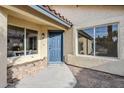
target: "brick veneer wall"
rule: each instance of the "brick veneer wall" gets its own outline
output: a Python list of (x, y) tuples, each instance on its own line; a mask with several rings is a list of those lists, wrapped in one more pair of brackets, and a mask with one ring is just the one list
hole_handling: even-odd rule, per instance
[(34, 75), (43, 69), (47, 66), (47, 61), (45, 60), (38, 60), (36, 61), (30, 62), (18, 65), (8, 67), (7, 72), (7, 79), (8, 83), (13, 83), (17, 81), (18, 81), (26, 76), (33, 75)]

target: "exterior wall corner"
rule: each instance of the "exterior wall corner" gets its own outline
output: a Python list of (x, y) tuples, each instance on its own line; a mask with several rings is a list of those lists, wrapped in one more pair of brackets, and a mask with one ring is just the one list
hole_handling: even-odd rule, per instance
[(5, 12), (0, 11), (0, 87), (6, 87), (7, 85), (7, 55), (6, 57), (7, 53), (7, 41), (6, 43), (7, 39), (7, 14), (3, 13)]

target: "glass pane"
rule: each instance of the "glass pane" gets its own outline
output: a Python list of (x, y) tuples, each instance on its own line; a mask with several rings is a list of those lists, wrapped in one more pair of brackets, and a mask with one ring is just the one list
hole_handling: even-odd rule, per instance
[(117, 57), (117, 47), (118, 35), (118, 31), (117, 33), (118, 29), (118, 25), (116, 24), (111, 24), (113, 25), (108, 25), (104, 26), (106, 25), (102, 26), (104, 25), (97, 27), (96, 27), (95, 31), (96, 31), (95, 35), (96, 45), (95, 50), (96, 52), (94, 53), (98, 56), (102, 56), (113, 57)]
[(9, 25), (8, 26), (8, 31), (7, 36), (8, 34), (7, 39), (8, 39), (7, 44), (7, 56), (10, 57), (19, 56), (24, 55), (24, 29), (22, 28)]
[(38, 35), (37, 31), (27, 29), (26, 32), (26, 54), (28, 55), (32, 54), (36, 54), (38, 52), (37, 49), (37, 39)]
[(89, 55), (93, 55), (94, 53), (93, 52), (94, 48), (93, 45), (93, 41), (94, 33), (93, 28), (87, 28), (89, 29), (79, 30), (78, 33), (78, 53), (80, 54)]

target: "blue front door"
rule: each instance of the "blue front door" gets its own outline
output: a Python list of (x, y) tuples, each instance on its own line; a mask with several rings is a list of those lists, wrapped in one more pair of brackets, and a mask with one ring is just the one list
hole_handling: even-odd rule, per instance
[(62, 63), (63, 55), (63, 33), (61, 32), (49, 32), (48, 48), (48, 53), (49, 57), (48, 60), (49, 58), (49, 63), (54, 64)]

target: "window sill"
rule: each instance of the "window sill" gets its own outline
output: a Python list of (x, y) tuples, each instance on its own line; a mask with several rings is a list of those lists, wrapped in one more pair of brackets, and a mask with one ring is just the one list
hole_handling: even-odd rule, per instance
[(36, 55), (39, 55), (37, 54), (31, 54), (29, 55), (25, 55), (19, 56), (7, 57), (8, 59), (12, 59), (16, 58), (25, 57), (32, 56), (32, 57)]
[(113, 61), (119, 61), (119, 58), (117, 57), (110, 57), (98, 56), (87, 55), (83, 55), (77, 54), (77, 56), (82, 57), (92, 58), (96, 59), (100, 59)]
[(41, 59), (41, 56), (38, 54), (31, 54), (33, 55), (20, 56), (13, 57), (9, 57), (7, 58), (8, 62), (8, 66), (10, 64), (14, 64), (13, 65), (25, 63), (36, 60)]

